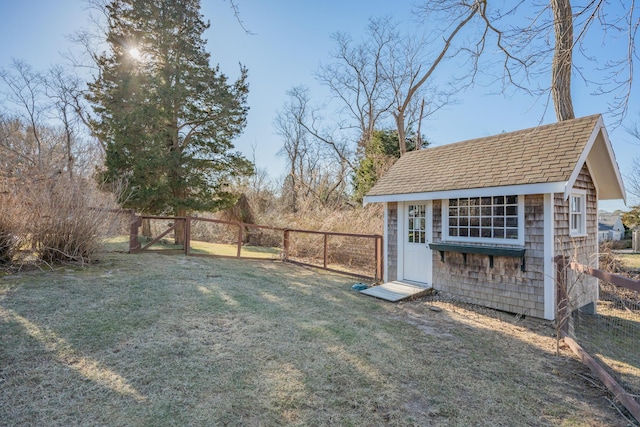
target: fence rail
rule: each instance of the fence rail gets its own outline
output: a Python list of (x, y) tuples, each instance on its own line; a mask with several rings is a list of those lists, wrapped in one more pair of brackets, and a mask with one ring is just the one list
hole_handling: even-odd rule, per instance
[[(567, 257), (559, 256), (555, 258), (557, 270), (557, 306), (556, 315), (561, 335), (572, 350), (581, 360), (601, 381), (636, 420), (640, 422), (640, 334), (640, 281), (570, 261)], [(572, 285), (571, 281), (580, 282), (583, 275), (592, 276), (599, 279), (599, 296), (596, 315), (576, 310), (572, 311), (569, 289)], [(573, 273), (573, 278), (569, 278), (569, 272)]]
[[(376, 281), (382, 280), (382, 235), (318, 231), (284, 228), (192, 216), (180, 217), (140, 215), (132, 218), (131, 222), (129, 242), (129, 253), (146, 251), (180, 253), (190, 256), (230, 257), (248, 259), (266, 259), (279, 260), (372, 279)], [(142, 226), (144, 235), (139, 234)]]

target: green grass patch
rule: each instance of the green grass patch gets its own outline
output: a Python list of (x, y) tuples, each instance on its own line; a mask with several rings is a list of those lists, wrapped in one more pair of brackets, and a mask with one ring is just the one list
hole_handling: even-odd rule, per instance
[[(228, 257), (236, 257), (238, 248), (237, 244), (227, 244), (213, 243), (191, 240), (191, 253), (195, 254), (221, 256)], [(243, 245), (241, 248), (241, 256), (247, 258), (270, 259), (280, 259), (281, 250), (278, 248)], [(106, 251), (115, 252), (124, 252), (128, 251), (129, 245), (129, 236), (116, 236), (108, 238), (103, 241), (103, 246)], [(185, 246), (172, 244), (172, 239), (165, 238), (148, 249), (150, 251), (183, 251)], [(139, 238), (142, 247), (149, 243), (150, 239)]]
[(620, 253), (616, 255), (622, 260), (622, 261), (626, 268), (633, 269), (633, 270), (640, 271), (640, 253)]

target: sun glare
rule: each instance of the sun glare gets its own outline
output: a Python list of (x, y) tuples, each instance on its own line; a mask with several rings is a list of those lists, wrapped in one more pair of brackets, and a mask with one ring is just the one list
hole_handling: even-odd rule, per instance
[(138, 48), (134, 47), (134, 48), (129, 49), (129, 54), (132, 58), (136, 60), (140, 60), (142, 58), (142, 54), (140, 50)]

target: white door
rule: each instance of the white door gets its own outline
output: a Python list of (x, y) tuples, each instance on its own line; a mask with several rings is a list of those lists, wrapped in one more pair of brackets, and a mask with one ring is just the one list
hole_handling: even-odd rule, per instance
[(408, 202), (404, 203), (404, 209), (403, 245), (403, 252), (402, 256), (403, 272), (402, 276), (404, 280), (421, 284), (430, 284), (432, 280), (432, 253), (428, 246), (432, 236), (432, 208), (430, 200), (429, 202)]

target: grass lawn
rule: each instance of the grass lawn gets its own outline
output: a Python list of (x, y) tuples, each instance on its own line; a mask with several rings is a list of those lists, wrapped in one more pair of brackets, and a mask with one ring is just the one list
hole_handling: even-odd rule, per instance
[(0, 278), (0, 425), (75, 426), (238, 426), (323, 425), (340, 426), (417, 425), (421, 426), (478, 425), (507, 426), (628, 426), (581, 364), (565, 349), (556, 357), (550, 322), (526, 319), (427, 298), (394, 304), (351, 292), (352, 278), (283, 263), (144, 254), (132, 255), (110, 253), (100, 264), (84, 269), (62, 268), (54, 272), (25, 272)]
[[(191, 240), (191, 253), (196, 254), (225, 256), (229, 256), (233, 257), (237, 256), (237, 245), (213, 243)], [(241, 249), (243, 257), (250, 258), (280, 259), (280, 250), (276, 248), (243, 245)], [(103, 242), (104, 246), (107, 251), (128, 251), (129, 247), (129, 236), (117, 236), (108, 238)], [(149, 250), (154, 251), (159, 251), (182, 250), (184, 246), (178, 246), (167, 242), (172, 239), (163, 239), (163, 243), (158, 243), (150, 247)], [(143, 248), (148, 242), (142, 238), (141, 244)]]
[(640, 272), (640, 253), (619, 253), (615, 256), (618, 256), (626, 267)]

